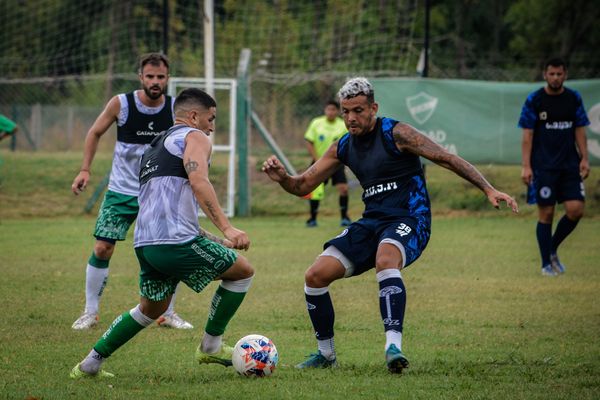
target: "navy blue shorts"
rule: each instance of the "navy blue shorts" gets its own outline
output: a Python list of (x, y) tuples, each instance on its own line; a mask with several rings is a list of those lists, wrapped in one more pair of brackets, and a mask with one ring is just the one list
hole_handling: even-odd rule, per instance
[(361, 274), (375, 267), (377, 249), (382, 240), (387, 239), (400, 243), (405, 267), (414, 262), (424, 250), (430, 238), (431, 214), (423, 214), (414, 216), (403, 216), (381, 219), (363, 218), (353, 223), (338, 236), (324, 244), (324, 248), (334, 246), (355, 265), (352, 277)]
[(345, 170), (344, 166), (341, 166), (331, 177), (331, 181), (332, 185), (343, 184), (347, 183), (347, 178), (345, 174)]
[(537, 203), (542, 206), (550, 206), (570, 200), (576, 200), (585, 201), (584, 183), (577, 170), (539, 170), (534, 172), (533, 186), (535, 190), (535, 199)]

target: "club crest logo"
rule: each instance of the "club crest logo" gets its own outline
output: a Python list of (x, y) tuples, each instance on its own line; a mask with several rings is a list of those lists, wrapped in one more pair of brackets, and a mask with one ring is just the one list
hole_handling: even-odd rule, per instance
[(547, 119), (547, 112), (543, 111), (539, 113), (539, 119), (542, 120), (542, 121)]
[(424, 92), (421, 92), (416, 95), (406, 98), (406, 104), (409, 111), (411, 115), (416, 122), (420, 124), (424, 124), (433, 114), (437, 106), (438, 102), (438, 98), (430, 96), (430, 95)]
[(539, 191), (540, 197), (544, 199), (547, 199), (551, 196), (552, 192), (550, 188), (546, 186), (543, 186)]

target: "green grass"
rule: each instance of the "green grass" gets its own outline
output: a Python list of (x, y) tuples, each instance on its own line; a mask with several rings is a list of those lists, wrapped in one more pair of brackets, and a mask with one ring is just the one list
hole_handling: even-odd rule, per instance
[[(308, 232), (302, 225), (303, 219), (279, 217), (235, 220), (236, 224), (250, 233), (253, 244), (247, 256), (258, 271), (252, 288), (225, 335), (230, 344), (243, 335), (256, 332), (272, 337), (282, 357), (274, 377), (262, 380), (246, 380), (219, 366), (197, 366), (192, 358), (200, 336), (200, 328), (192, 332), (149, 328), (117, 352), (105, 365), (118, 376), (111, 382), (71, 382), (67, 373), (87, 352), (115, 316), (137, 304), (137, 266), (130, 239), (118, 247), (111, 263), (110, 281), (103, 297), (100, 328), (87, 332), (74, 332), (69, 327), (83, 307), (84, 265), (93, 242), (89, 234), (94, 218), (17, 219), (5, 220), (0, 226), (0, 263), (3, 275), (0, 284), (4, 308), (0, 335), (2, 397), (20, 399), (32, 396), (39, 399), (90, 398), (239, 398), (242, 393), (260, 393), (260, 397), (297, 399), (324, 398), (456, 398), (591, 399), (600, 397), (600, 350), (597, 339), (600, 329), (598, 247), (600, 220), (584, 220), (565, 244), (561, 255), (569, 269), (563, 277), (550, 278), (539, 275), (532, 218), (506, 217), (436, 218), (431, 241), (422, 258), (404, 272), (408, 296), (404, 349), (413, 364), (402, 377), (387, 374), (383, 361), (384, 336), (378, 310), (377, 287), (373, 273), (335, 283), (331, 290), (336, 310), (336, 340), (341, 369), (333, 371), (296, 371), (291, 367), (316, 348), (302, 297), (303, 272), (319, 252), (322, 242), (339, 232), (336, 217), (325, 217), (321, 227)], [(215, 283), (198, 296), (185, 287), (177, 300), (177, 310), (199, 328), (203, 327)]]
[[(235, 219), (235, 224), (249, 233), (253, 245), (246, 255), (258, 271), (250, 292), (229, 327), (225, 338), (230, 344), (248, 333), (261, 333), (273, 338), (282, 358), (274, 376), (257, 381), (237, 377), (230, 368), (195, 365), (193, 358), (216, 283), (198, 295), (184, 287), (177, 300), (177, 311), (197, 327), (194, 331), (177, 331), (152, 327), (141, 333), (106, 362), (106, 369), (118, 375), (113, 381), (72, 382), (67, 373), (83, 357), (116, 316), (137, 304), (137, 264), (130, 239), (118, 246), (111, 262), (110, 280), (102, 300), (100, 327), (88, 332), (75, 332), (69, 328), (83, 307), (85, 264), (93, 246), (92, 230), (96, 216), (80, 213), (87, 198), (75, 198), (69, 188), (81, 156), (73, 154), (2, 154), (0, 198), (0, 290), (3, 309), (0, 330), (0, 398), (17, 399), (134, 399), (151, 398), (194, 399), (227, 399), (251, 396), (278, 399), (344, 398), (471, 399), (600, 399), (600, 305), (597, 297), (600, 292), (600, 221), (588, 182), (588, 215), (561, 247), (561, 258), (568, 267), (567, 274), (554, 279), (540, 276), (533, 207), (524, 207), (520, 215), (494, 210), (458, 207), (464, 191), (452, 189), (460, 182), (441, 169), (428, 168), (428, 176), (436, 210), (431, 241), (423, 256), (403, 273), (408, 295), (403, 346), (412, 364), (403, 376), (392, 376), (386, 371), (383, 360), (384, 335), (378, 309), (377, 286), (373, 272), (332, 284), (331, 291), (336, 311), (336, 341), (341, 368), (333, 371), (297, 371), (292, 367), (316, 348), (303, 297), (303, 273), (320, 251), (323, 242), (340, 232), (334, 196), (328, 194), (319, 228), (307, 230), (303, 225), (307, 210), (305, 202), (284, 194), (258, 177), (253, 185), (255, 218)], [(482, 168), (499, 187), (519, 188), (517, 167)], [(361, 213), (357, 190), (352, 194), (353, 216)], [(98, 154), (98, 170), (109, 165), (110, 156)]]

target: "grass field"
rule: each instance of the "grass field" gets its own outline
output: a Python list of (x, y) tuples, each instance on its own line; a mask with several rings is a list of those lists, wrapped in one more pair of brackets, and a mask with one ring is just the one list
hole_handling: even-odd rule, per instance
[[(115, 380), (72, 382), (67, 373), (83, 357), (115, 317), (137, 303), (137, 263), (129, 240), (118, 246), (111, 263), (111, 275), (102, 302), (100, 327), (88, 332), (75, 332), (69, 327), (83, 307), (85, 264), (94, 241), (90, 234), (96, 215), (80, 215), (84, 200), (65, 195), (78, 162), (78, 156), (20, 155), (3, 154), (0, 224), (0, 290), (3, 307), (0, 331), (0, 398), (17, 399), (199, 399), (265, 398), (282, 399), (386, 399), (391, 398), (424, 399), (600, 399), (600, 299), (600, 219), (594, 216), (583, 220), (559, 252), (568, 269), (566, 274), (557, 278), (541, 277), (539, 271), (533, 210), (525, 208), (519, 216), (506, 211), (454, 211), (434, 216), (432, 239), (423, 256), (403, 273), (407, 288), (408, 302), (403, 345), (412, 366), (400, 377), (387, 373), (383, 360), (384, 335), (378, 309), (377, 286), (373, 273), (335, 283), (331, 289), (336, 312), (336, 338), (340, 369), (323, 371), (297, 371), (292, 366), (316, 349), (303, 298), (303, 272), (319, 252), (323, 241), (340, 232), (334, 207), (322, 217), (320, 227), (309, 231), (303, 227), (305, 203), (292, 204), (290, 215), (265, 216), (262, 210), (257, 217), (235, 220), (235, 224), (249, 233), (253, 243), (246, 255), (258, 271), (253, 286), (225, 335), (229, 344), (248, 333), (261, 333), (272, 338), (280, 351), (280, 364), (274, 376), (260, 380), (244, 379), (219, 366), (199, 366), (192, 361), (216, 283), (198, 295), (184, 287), (177, 301), (178, 312), (197, 326), (194, 331), (177, 331), (152, 327), (142, 332), (106, 362), (106, 369), (118, 375)], [(256, 190), (253, 194), (275, 199), (275, 208), (285, 208), (288, 197)], [(432, 169), (429, 181), (432, 192), (440, 191), (436, 181), (443, 185), (444, 177)], [(359, 194), (355, 194), (353, 213), (357, 215)], [(99, 165), (110, 160), (101, 154)], [(438, 208), (446, 210), (449, 203), (440, 203)]]

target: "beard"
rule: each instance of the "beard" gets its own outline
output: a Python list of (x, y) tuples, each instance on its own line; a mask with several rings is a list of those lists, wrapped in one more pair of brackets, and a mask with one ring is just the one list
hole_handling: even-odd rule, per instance
[[(159, 86), (145, 87), (144, 85), (143, 89), (146, 95), (153, 100), (156, 100), (160, 98), (164, 93), (164, 89)], [(152, 91), (152, 89), (160, 89), (157, 91)]]
[(557, 92), (561, 90), (563, 86), (562, 82), (557, 84), (549, 84), (549, 87), (552, 91)]

